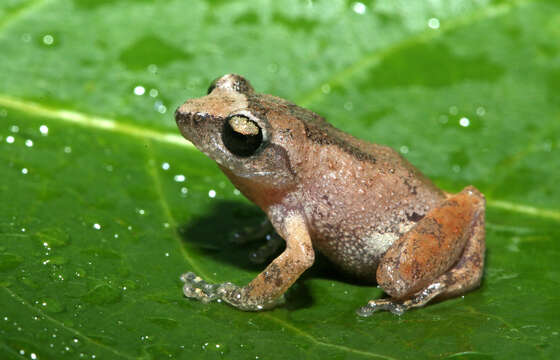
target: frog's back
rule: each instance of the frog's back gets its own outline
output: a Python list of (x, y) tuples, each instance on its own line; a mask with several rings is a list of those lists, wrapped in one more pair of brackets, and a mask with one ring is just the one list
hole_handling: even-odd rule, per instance
[(396, 151), (388, 147), (360, 140), (333, 127), (320, 117), (316, 116), (304, 124), (308, 142), (307, 169), (299, 173), (308, 174), (301, 180), (306, 215), (311, 226), (313, 240), (318, 249), (333, 261), (352, 274), (367, 278), (373, 275), (380, 259), (394, 241), (405, 233), (430, 210), (446, 197), (439, 189)]

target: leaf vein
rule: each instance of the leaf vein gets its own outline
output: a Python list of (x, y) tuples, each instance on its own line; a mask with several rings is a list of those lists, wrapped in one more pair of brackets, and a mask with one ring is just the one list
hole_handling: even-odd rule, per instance
[(11, 13), (10, 13), (0, 20), (0, 35), (3, 35), (3, 31), (12, 23), (21, 18), (26, 14), (30, 13), (41, 5), (43, 5), (47, 0), (33, 0), (28, 2)]
[(322, 346), (337, 349), (341, 351), (348, 352), (374, 358), (389, 360), (397, 360), (394, 358), (389, 356), (356, 349), (340, 345), (325, 342), (318, 340), (313, 336), (291, 324), (284, 321), (272, 315), (268, 314), (264, 314), (264, 317), (268, 318), (273, 321), (289, 329), (293, 332), (307, 339), (311, 342), (319, 346)]
[(177, 222), (173, 216), (163, 191), (160, 178), (157, 171), (156, 162), (151, 147), (148, 147), (148, 154), (149, 158), (148, 163), (148, 172), (152, 178), (157, 195), (158, 200), (165, 216), (173, 232), (173, 236), (183, 257), (196, 273), (208, 279), (207, 275), (205, 274), (191, 257), (185, 248), (181, 239), (175, 230), (177, 227)]
[(138, 138), (147, 139), (180, 146), (194, 148), (193, 145), (181, 136), (174, 133), (164, 132), (151, 129), (147, 127), (129, 124), (125, 124), (114, 119), (102, 117), (65, 109), (58, 109), (49, 107), (36, 103), (5, 95), (0, 94), (0, 105), (9, 108), (32, 115), (58, 120), (75, 124), (80, 126), (98, 129), (122, 134)]
[(553, 220), (560, 221), (560, 211), (551, 209), (546, 209), (530, 206), (512, 202), (502, 200), (498, 200), (488, 199), (487, 202), (488, 207), (492, 207), (522, 214), (529, 215), (536, 217), (547, 218)]
[(4, 290), (12, 297), (31, 310), (40, 315), (46, 319), (54, 323), (58, 326), (81, 338), (85, 339), (86, 341), (113, 353), (114, 354), (127, 359), (136, 359), (138, 358), (121, 352), (109, 346), (102, 343), (98, 342), (77, 330), (68, 326), (56, 319), (50, 316), (32, 305), (9, 288), (4, 287)]
[(373, 68), (380, 64), (387, 57), (392, 54), (410, 47), (419, 43), (426, 42), (458, 28), (466, 26), (479, 21), (505, 14), (523, 3), (532, 1), (530, 0), (518, 0), (508, 3), (489, 6), (465, 16), (454, 18), (443, 22), (442, 26), (437, 30), (429, 29), (416, 33), (392, 45), (385, 48), (377, 49), (365, 54), (355, 62), (343, 69), (337, 72), (310, 91), (300, 96), (296, 102), (302, 106), (307, 106), (327, 94), (323, 90), (326, 86), (331, 90), (340, 85), (360, 71)]

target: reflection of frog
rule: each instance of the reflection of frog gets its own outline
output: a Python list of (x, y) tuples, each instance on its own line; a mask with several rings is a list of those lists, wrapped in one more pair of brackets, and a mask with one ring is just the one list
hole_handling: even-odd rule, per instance
[(334, 128), (316, 114), (277, 97), (255, 93), (248, 81), (240, 76), (230, 74), (215, 80), (205, 97), (189, 100), (176, 110), (176, 120), (181, 133), (198, 148), (217, 162), (222, 170), (242, 193), (264, 210), (275, 229), (286, 242), (286, 250), (247, 286), (239, 287), (230, 283), (208, 284), (191, 272), (183, 275), (185, 296), (207, 302), (220, 299), (243, 310), (258, 310), (276, 305), (283, 294), (314, 261), (315, 248), (346, 272), (371, 281), (375, 279), (391, 298), (371, 301), (357, 312), (365, 317), (380, 308), (399, 314), (412, 307), (423, 306), (432, 299), (457, 296), (478, 286), (482, 277), (485, 246), (484, 216), (485, 202), (483, 195), (471, 186), (456, 195), (443, 193), (395, 151), (387, 147), (359, 140)]

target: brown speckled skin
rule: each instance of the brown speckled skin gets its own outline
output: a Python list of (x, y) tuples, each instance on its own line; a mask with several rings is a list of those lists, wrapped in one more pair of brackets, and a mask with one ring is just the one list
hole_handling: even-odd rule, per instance
[[(240, 191), (265, 211), (276, 230), (287, 242), (287, 250), (250, 284), (242, 288), (235, 287), (238, 301), (228, 300), (230, 290), (223, 290), (221, 298), (235, 306), (247, 310), (257, 310), (267, 306), (282, 294), (313, 261), (313, 248), (317, 249), (344, 271), (368, 281), (377, 281), (393, 299), (370, 302), (369, 307), (374, 310), (378, 307), (393, 311), (387, 304), (408, 307), (421, 306), (436, 296), (457, 295), (479, 285), (484, 259), (484, 197), (472, 186), (455, 196), (446, 194), (437, 188), (415, 168), (391, 148), (362, 141), (338, 130), (317, 115), (277, 97), (255, 93), (249, 83), (239, 75), (226, 75), (213, 83), (208, 96), (188, 101), (176, 111), (176, 121), (183, 135), (214, 160)], [(262, 129), (264, 141), (255, 154), (241, 158), (231, 153), (222, 141), (223, 124), (229, 116), (240, 114), (248, 118)], [(192, 294), (195, 285), (187, 283), (185, 293)], [(196, 298), (205, 297), (197, 292)]]

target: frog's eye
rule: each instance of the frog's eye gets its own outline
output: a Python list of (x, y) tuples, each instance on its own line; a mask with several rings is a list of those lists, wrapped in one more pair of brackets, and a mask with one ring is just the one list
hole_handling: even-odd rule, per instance
[(224, 128), (222, 134), (222, 140), (227, 149), (234, 155), (242, 157), (247, 157), (253, 155), (261, 145), (263, 141), (263, 136), (262, 129), (257, 124), (257, 123), (242, 115), (235, 115), (227, 118), (224, 124)]

